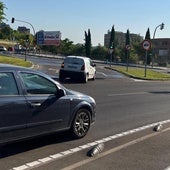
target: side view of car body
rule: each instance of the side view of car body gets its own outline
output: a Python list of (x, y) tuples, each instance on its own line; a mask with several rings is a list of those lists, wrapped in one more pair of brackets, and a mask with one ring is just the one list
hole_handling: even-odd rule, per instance
[(8, 142), (36, 136), (58, 131), (69, 130), (76, 138), (80, 138), (84, 137), (87, 133), (89, 129), (91, 124), (95, 121), (95, 115), (96, 105), (94, 100), (92, 97), (67, 89), (60, 84), (49, 77), (49, 76), (42, 73), (34, 70), (21, 67), (2, 64), (0, 64), (0, 145)]
[(91, 79), (95, 80), (96, 72), (95, 64), (93, 63), (91, 59), (87, 57), (77, 56), (67, 56), (64, 60), (64, 61), (61, 66), (59, 73), (59, 80), (62, 81), (66, 78), (78, 79), (85, 83), (89, 80), (87, 79)]

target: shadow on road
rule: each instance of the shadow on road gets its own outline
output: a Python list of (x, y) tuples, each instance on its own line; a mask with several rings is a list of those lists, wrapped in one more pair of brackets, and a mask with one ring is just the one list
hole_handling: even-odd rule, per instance
[(69, 141), (71, 141), (75, 140), (70, 134), (69, 132), (60, 132), (62, 133), (57, 133), (34, 138), (21, 141), (15, 142), (8, 144), (5, 145), (0, 148), (1, 150), (0, 154), (0, 158), (2, 158), (17, 154), (31, 150), (53, 144), (61, 143)]
[(149, 93), (156, 94), (170, 94), (170, 91), (152, 91)]

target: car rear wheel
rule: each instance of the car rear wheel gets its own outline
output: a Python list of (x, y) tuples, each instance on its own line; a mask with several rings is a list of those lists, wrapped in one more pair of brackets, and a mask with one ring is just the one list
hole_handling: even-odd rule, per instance
[(80, 109), (75, 116), (74, 120), (73, 121), (71, 129), (72, 135), (76, 138), (80, 138), (84, 137), (87, 133), (90, 127), (91, 119), (90, 112), (86, 109)]
[(83, 83), (87, 83), (88, 81), (88, 74), (85, 74), (83, 78)]
[(63, 82), (65, 78), (61, 72), (59, 75), (59, 81), (62, 82)]
[(97, 79), (96, 78), (96, 73), (95, 73), (92, 79), (93, 80)]

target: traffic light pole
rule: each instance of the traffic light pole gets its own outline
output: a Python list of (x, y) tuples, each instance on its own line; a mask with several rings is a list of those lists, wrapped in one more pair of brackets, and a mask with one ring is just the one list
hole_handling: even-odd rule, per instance
[(14, 18), (12, 18), (11, 22), (14, 23), (15, 21), (22, 22), (28, 24), (32, 27), (34, 34), (35, 37), (35, 30), (32, 24), (26, 21), (18, 20)]
[(161, 30), (164, 29), (164, 23), (162, 23), (156, 27), (154, 31), (153, 38), (154, 40), (157, 28), (161, 27), (160, 28)]
[[(154, 31), (153, 38), (154, 40), (156, 32), (156, 31), (160, 26), (160, 30), (164, 29), (164, 23), (162, 23), (156, 27)], [(153, 50), (152, 61), (152, 68), (154, 64), (154, 59), (156, 54), (155, 53), (155, 48), (153, 46)]]

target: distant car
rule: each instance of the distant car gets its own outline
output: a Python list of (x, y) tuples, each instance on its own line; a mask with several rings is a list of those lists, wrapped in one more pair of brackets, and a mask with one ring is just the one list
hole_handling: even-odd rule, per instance
[(6, 47), (2, 46), (0, 46), (0, 52), (4, 52), (7, 51)]
[(0, 64), (0, 144), (8, 142), (36, 136), (43, 135), (48, 133), (66, 130), (70, 130), (71, 134), (76, 138), (80, 138), (84, 137), (87, 133), (91, 125), (95, 121), (95, 117), (96, 105), (95, 100), (91, 97), (65, 88), (59, 83), (50, 78), (49, 76), (37, 71), (31, 69), (3, 64)]
[(61, 66), (59, 73), (59, 80), (62, 81), (66, 78), (78, 79), (85, 83), (89, 80), (87, 79), (91, 79), (95, 80), (96, 74), (96, 70), (95, 65), (90, 58), (86, 57), (78, 56), (67, 56), (64, 60)]

